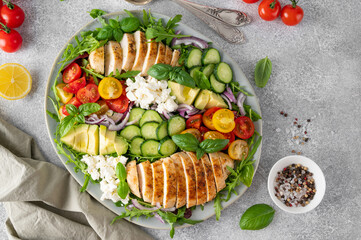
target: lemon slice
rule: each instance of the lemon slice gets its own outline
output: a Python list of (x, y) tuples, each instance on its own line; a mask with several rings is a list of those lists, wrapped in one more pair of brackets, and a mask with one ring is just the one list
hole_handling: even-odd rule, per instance
[(8, 100), (15, 100), (20, 99), (24, 97), (28, 94), (31, 89), (32, 84), (32, 80), (31, 76), (29, 72), (26, 68), (19, 64), (15, 63), (8, 63), (0, 66), (0, 96)]

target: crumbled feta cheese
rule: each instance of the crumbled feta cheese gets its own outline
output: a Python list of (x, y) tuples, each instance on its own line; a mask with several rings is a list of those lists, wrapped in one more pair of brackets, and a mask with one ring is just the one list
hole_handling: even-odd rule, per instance
[(144, 109), (149, 109), (151, 105), (156, 104), (156, 111), (160, 113), (171, 112), (175, 111), (178, 107), (177, 103), (175, 101), (176, 97), (170, 95), (171, 91), (168, 87), (167, 81), (165, 80), (158, 81), (157, 79), (150, 77), (146, 79), (139, 75), (135, 77), (135, 81), (128, 79), (126, 83), (128, 87), (126, 88), (127, 96), (129, 100), (135, 102), (135, 105)]
[(121, 201), (125, 204), (129, 202), (129, 195), (124, 199), (120, 198), (117, 192), (117, 186), (120, 180), (116, 176), (115, 170), (118, 163), (121, 162), (125, 167), (126, 161), (127, 163), (127, 158), (123, 156), (115, 157), (99, 155), (96, 156), (84, 155), (81, 160), (88, 165), (87, 171), (91, 176), (93, 180), (100, 180), (100, 188), (103, 193), (101, 197), (101, 200), (109, 199), (115, 202)]

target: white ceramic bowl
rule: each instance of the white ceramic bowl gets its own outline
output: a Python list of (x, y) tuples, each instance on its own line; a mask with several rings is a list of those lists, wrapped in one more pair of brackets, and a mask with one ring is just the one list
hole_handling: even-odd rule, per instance
[[(310, 211), (317, 207), (322, 200), (324, 196), (326, 188), (326, 184), (324, 174), (320, 168), (315, 162), (308, 158), (303, 156), (294, 155), (288, 156), (281, 159), (275, 163), (270, 172), (268, 178), (268, 190), (271, 198), (276, 205), (283, 210), (287, 212), (296, 214), (305, 213)], [(313, 177), (315, 181), (316, 194), (309, 204), (304, 207), (300, 206), (301, 207), (288, 207), (275, 196), (275, 186), (274, 182), (278, 171), (282, 171), (282, 169), (292, 164), (300, 164), (303, 166), (307, 167), (310, 172), (313, 173)]]

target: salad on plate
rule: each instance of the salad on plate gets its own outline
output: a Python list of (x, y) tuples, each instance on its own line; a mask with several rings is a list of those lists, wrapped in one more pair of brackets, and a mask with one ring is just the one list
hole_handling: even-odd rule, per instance
[(68, 44), (62, 56), (61, 66), (51, 90), (55, 97), (48, 96), (55, 110), (46, 112), (58, 123), (54, 140), (59, 153), (67, 157), (69, 164), (73, 164), (76, 171), (80, 171), (84, 174), (85, 182), (81, 191), (86, 191), (89, 182), (98, 185), (102, 193), (101, 200), (114, 202), (117, 207), (124, 208), (123, 213), (114, 219), (139, 217), (156, 218), (163, 223), (168, 223), (171, 228), (170, 236), (174, 236), (174, 225), (195, 224), (200, 220), (192, 220), (192, 211), (197, 207), (201, 208), (212, 201), (218, 221), (222, 208), (221, 203), (228, 201), (238, 185), (251, 186), (254, 173), (253, 159), (262, 138), (255, 128), (254, 123), (262, 118), (247, 103), (247, 97), (252, 95), (246, 91), (236, 81), (231, 67), (227, 62), (223, 62), (219, 50), (213, 47), (211, 43), (199, 38), (181, 33), (177, 28), (182, 16), (177, 15), (166, 23), (161, 19), (155, 19), (150, 12), (143, 11), (143, 18), (139, 19), (130, 12), (126, 11), (129, 16), (121, 19), (105, 19), (103, 11), (95, 9), (89, 13), (101, 23), (103, 27), (90, 31), (82, 32), (80, 36), (75, 37), (76, 44)]

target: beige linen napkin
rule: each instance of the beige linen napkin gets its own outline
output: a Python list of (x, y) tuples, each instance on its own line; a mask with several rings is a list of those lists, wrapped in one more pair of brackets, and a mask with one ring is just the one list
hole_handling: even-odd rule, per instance
[(33, 139), (28, 135), (1, 119), (0, 120), (0, 200), (3, 204), (7, 212), (6, 230), (10, 239), (115, 239), (134, 240), (153, 239), (136, 226), (124, 220), (118, 221), (112, 225), (109, 224), (116, 215), (98, 202), (87, 193), (79, 193), (80, 186), (67, 171), (45, 161)]

